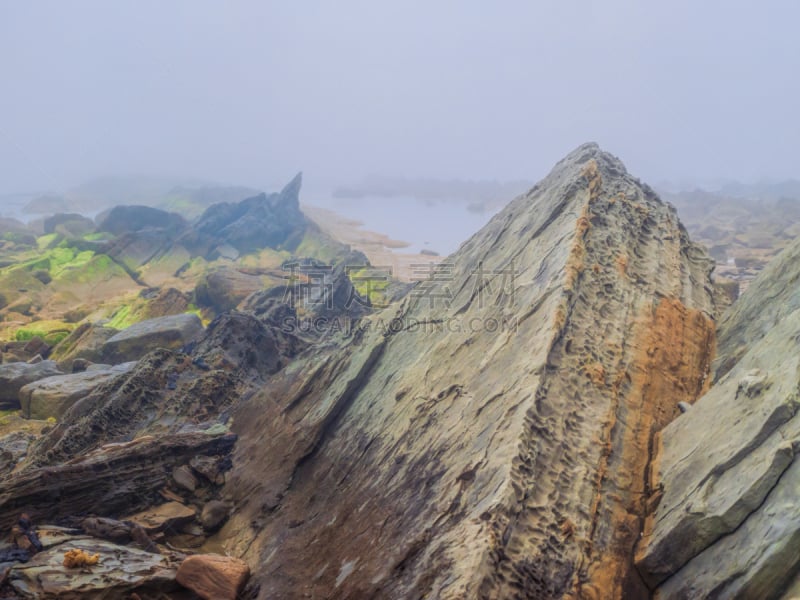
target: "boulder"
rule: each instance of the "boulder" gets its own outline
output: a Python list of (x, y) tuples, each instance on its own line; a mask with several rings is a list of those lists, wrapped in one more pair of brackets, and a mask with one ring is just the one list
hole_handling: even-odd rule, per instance
[(251, 294), (264, 288), (265, 286), (264, 278), (260, 276), (244, 273), (237, 269), (229, 267), (222, 267), (211, 272), (196, 286), (195, 295), (199, 304), (213, 308), (218, 313), (231, 310)]
[(21, 388), (30, 383), (49, 377), (63, 374), (54, 361), (47, 360), (32, 364), (21, 362), (7, 363), (0, 365), (0, 406), (5, 405), (16, 407), (20, 407), (20, 399), (19, 395)]
[(196, 315), (187, 313), (156, 318), (139, 322), (121, 331), (107, 340), (101, 348), (101, 357), (103, 361), (115, 364), (139, 359), (150, 351), (157, 348), (179, 349), (203, 332), (203, 327), (200, 318)]
[(217, 531), (224, 523), (227, 519), (231, 508), (230, 504), (219, 500), (211, 500), (204, 505), (200, 516), (200, 520), (204, 530), (210, 533)]
[(205, 600), (235, 600), (248, 580), (250, 573), (247, 563), (237, 558), (213, 554), (191, 555), (183, 561), (178, 569), (176, 577), (178, 583), (191, 590)]
[(115, 329), (87, 322), (80, 325), (52, 349), (50, 358), (58, 362), (60, 367), (67, 372), (73, 370), (73, 362), (78, 359), (84, 359), (90, 362), (97, 362), (101, 359), (103, 344), (119, 332)]
[(148, 535), (164, 531), (170, 531), (174, 533), (178, 531), (180, 527), (194, 520), (195, 516), (194, 510), (176, 501), (172, 501), (145, 510), (130, 516), (124, 518), (123, 521), (129, 521), (141, 526)]
[(25, 386), (18, 392), (23, 416), (30, 419), (46, 419), (52, 417), (58, 419), (76, 402), (110, 380), (128, 373), (135, 366), (136, 362), (130, 362), (112, 366), (100, 365), (104, 368), (95, 368), (76, 373), (58, 375), (41, 379)]
[[(51, 599), (62, 598), (79, 598), (89, 600), (130, 597), (129, 594), (137, 593), (142, 597), (156, 596), (174, 590), (177, 570), (168, 557), (92, 538), (74, 539), (38, 553), (28, 562), (16, 565), (9, 570), (7, 584), (23, 598)], [(80, 550), (92, 555), (98, 554), (98, 562), (89, 568), (68, 568), (64, 566), (64, 556), (70, 550)]]

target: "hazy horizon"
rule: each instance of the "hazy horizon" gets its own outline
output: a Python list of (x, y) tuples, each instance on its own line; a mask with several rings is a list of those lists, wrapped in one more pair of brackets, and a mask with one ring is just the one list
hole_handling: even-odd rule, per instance
[(621, 158), (633, 173), (651, 183), (781, 180), (800, 177), (793, 152), (800, 139), (795, 103), (800, 87), (800, 41), (793, 30), (800, 7), (785, 0), (754, 8), (745, 2), (674, 3), (662, 6), (616, 0), (599, 6), (586, 3), (536, 4), (513, 2), (490, 6), (479, 2), (328, 3), (182, 2), (0, 3), (0, 62), (4, 92), (0, 98), (0, 194), (30, 191), (62, 191), (98, 176), (142, 174), (227, 183), (273, 190), (302, 170), (309, 190), (357, 182), (371, 175), (481, 181), (537, 181), (562, 157), (583, 142), (594, 141)]

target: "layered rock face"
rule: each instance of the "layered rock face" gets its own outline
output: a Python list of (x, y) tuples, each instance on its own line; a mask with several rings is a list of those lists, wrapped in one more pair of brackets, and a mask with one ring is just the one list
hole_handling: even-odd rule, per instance
[(318, 344), (308, 349), (235, 410), (232, 428), (239, 436), (225, 491), (235, 511), (218, 536), (232, 555), (244, 557), (254, 572), (251, 591), (259, 597), (506, 598), (646, 598), (650, 594), (631, 562), (651, 491), (646, 484), (655, 433), (678, 415), (677, 403), (693, 401), (706, 389), (714, 342), (711, 260), (688, 239), (675, 214), (615, 158), (591, 144), (582, 146), (557, 165), (547, 178), (500, 213), (397, 304), (363, 319), (348, 344)]
[(800, 353), (800, 295), (798, 291), (800, 243), (795, 243), (774, 259), (720, 323), (719, 348), (714, 387), (697, 404), (662, 432), (662, 451), (653, 477), (664, 495), (648, 522), (637, 552), (637, 565), (660, 599), (697, 598), (792, 598), (800, 594), (800, 556), (796, 550), (800, 539), (800, 465), (794, 460), (800, 446)]

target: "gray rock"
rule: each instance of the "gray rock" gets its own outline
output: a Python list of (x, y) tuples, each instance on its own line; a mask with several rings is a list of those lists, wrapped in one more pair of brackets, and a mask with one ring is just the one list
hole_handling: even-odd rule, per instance
[(7, 363), (0, 365), (0, 405), (4, 404), (19, 407), (20, 403), (19, 393), (22, 387), (30, 383), (49, 377), (63, 374), (54, 361), (47, 360), (32, 364), (20, 362)]
[(227, 519), (231, 508), (230, 504), (217, 500), (213, 500), (206, 503), (203, 507), (200, 518), (203, 529), (207, 532), (212, 533), (218, 530), (224, 523)]
[(58, 419), (76, 402), (89, 394), (103, 384), (127, 373), (135, 366), (137, 362), (130, 362), (99, 369), (92, 369), (81, 372), (44, 378), (25, 386), (19, 392), (20, 403), (23, 416), (30, 419), (46, 419), (50, 417)]
[(158, 348), (177, 349), (183, 346), (203, 332), (202, 322), (196, 314), (179, 314), (151, 319), (137, 323), (121, 331), (106, 341), (101, 350), (101, 357), (104, 362), (117, 363), (137, 360), (152, 350)]
[[(157, 594), (175, 589), (176, 566), (167, 557), (97, 539), (79, 538), (37, 553), (29, 562), (12, 566), (8, 575), (8, 585), (23, 598), (51, 599), (60, 598), (78, 598), (90, 600), (100, 600), (106, 598), (122, 598), (133, 592)], [(74, 549), (82, 550), (91, 555), (98, 554), (99, 561), (90, 568), (65, 568), (63, 564), (65, 551)]]

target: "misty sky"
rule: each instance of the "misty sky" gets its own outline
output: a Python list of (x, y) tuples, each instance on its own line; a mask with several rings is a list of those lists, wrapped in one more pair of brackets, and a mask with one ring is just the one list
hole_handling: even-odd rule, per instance
[(302, 169), (310, 182), (352, 182), (370, 174), (476, 179), (538, 179), (564, 154), (584, 141), (594, 140), (621, 157), (632, 172), (652, 181), (687, 179), (799, 177), (800, 4), (790, 1), (532, 1), (370, 1), (154, 2), (62, 1), (47, 2), (0, 0), (0, 193), (33, 190), (58, 190), (99, 174), (172, 174), (274, 189)]

